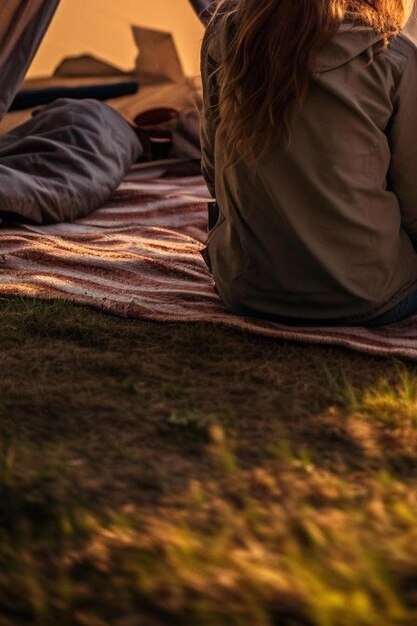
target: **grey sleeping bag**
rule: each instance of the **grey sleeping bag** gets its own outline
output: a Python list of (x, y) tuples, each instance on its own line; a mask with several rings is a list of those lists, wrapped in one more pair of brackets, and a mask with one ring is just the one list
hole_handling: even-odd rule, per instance
[[(58, 100), (37, 113), (32, 119), (0, 138), (0, 219), (8, 214), (21, 219), (37, 223), (47, 223), (73, 220), (95, 210), (107, 201), (130, 167), (141, 156), (142, 147), (134, 131), (118, 113), (103, 103), (92, 100)], [(14, 96), (56, 9), (59, 0), (1, 0), (0, 9), (0, 119), (11, 104)]]
[(0, 213), (10, 213), (16, 217), (39, 224), (73, 220), (88, 214), (105, 203), (120, 183), (131, 166), (141, 154), (141, 145), (134, 132), (120, 115), (105, 104), (94, 100), (58, 100), (43, 109), (32, 119), (0, 138)]

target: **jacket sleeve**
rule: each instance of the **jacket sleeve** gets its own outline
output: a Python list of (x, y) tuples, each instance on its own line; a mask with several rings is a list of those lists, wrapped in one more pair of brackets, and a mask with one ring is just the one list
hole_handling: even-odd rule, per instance
[(408, 49), (408, 58), (406, 66), (403, 72), (393, 100), (394, 112), (387, 133), (391, 151), (391, 162), (388, 177), (389, 188), (398, 198), (400, 207), (402, 224), (404, 228), (409, 235), (415, 247), (417, 247), (417, 102), (417, 49), (411, 44), (406, 44)]
[(203, 89), (203, 98), (201, 116), (200, 134), (202, 157), (202, 172), (210, 193), (213, 198), (215, 198), (215, 137), (218, 124), (218, 84), (215, 72), (218, 67), (218, 63), (211, 55), (209, 49), (209, 43), (211, 35), (209, 26), (203, 40), (201, 56), (201, 73)]

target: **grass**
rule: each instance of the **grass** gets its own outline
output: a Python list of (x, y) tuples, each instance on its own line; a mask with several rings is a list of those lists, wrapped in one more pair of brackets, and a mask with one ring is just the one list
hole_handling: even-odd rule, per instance
[(0, 625), (74, 626), (408, 626), (417, 622), (417, 365), (331, 349), (277, 342), (205, 325), (177, 325), (120, 319), (63, 303), (0, 299), (1, 320), (0, 383)]

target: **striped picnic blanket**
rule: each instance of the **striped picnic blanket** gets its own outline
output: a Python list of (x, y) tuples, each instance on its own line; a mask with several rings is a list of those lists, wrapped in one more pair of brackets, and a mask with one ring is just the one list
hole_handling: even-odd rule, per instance
[(0, 229), (0, 294), (47, 298), (59, 298), (90, 305), (121, 316), (144, 318), (166, 322), (205, 322), (222, 325), (273, 338), (318, 344), (336, 345), (376, 355), (401, 356), (417, 360), (417, 318), (379, 329), (370, 329), (349, 327), (291, 328), (272, 322), (236, 316), (226, 311), (214, 291), (212, 279), (200, 254), (206, 234), (207, 212), (207, 190), (201, 177), (164, 177), (161, 170), (133, 171), (122, 184), (108, 205), (76, 223), (38, 227), (29, 225)]

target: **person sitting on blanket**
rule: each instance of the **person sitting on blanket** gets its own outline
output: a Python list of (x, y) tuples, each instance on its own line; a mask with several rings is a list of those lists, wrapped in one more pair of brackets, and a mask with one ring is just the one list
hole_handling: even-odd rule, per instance
[(417, 141), (415, 116), (417, 108), (417, 49), (403, 31), (412, 11), (410, 0), (220, 0), (216, 4), (203, 41), (201, 63), (203, 86), (203, 106), (201, 128), (203, 174), (215, 203), (210, 203), (209, 236), (203, 255), (212, 272), (219, 295), (228, 308), (242, 315), (257, 316), (293, 325), (384, 325), (417, 313)]

